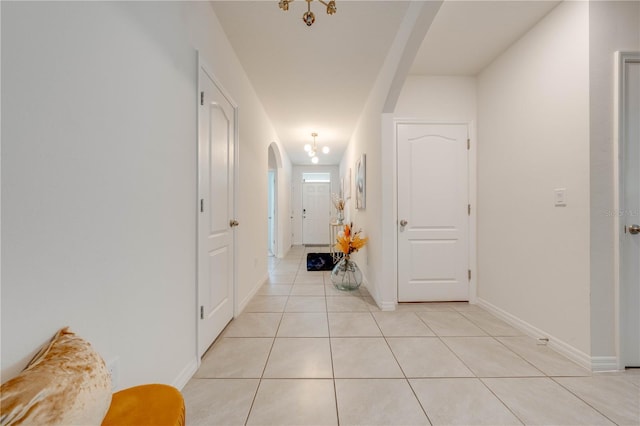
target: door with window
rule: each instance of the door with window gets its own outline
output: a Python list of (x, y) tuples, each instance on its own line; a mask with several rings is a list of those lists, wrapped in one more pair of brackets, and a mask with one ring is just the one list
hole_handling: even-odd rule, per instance
[(331, 207), (330, 182), (326, 183), (303, 182), (302, 210), (303, 238), (303, 244), (308, 245), (329, 245), (329, 226), (331, 214)]
[(416, 124), (397, 124), (398, 219), (398, 301), (403, 302), (436, 301), (469, 301), (469, 280), (468, 276), (469, 254), (469, 202), (467, 126), (455, 124)]
[(198, 111), (198, 238), (198, 355), (202, 356), (215, 339), (233, 317), (234, 301), (234, 226), (238, 224), (233, 220), (234, 192), (233, 166), (234, 162), (235, 124), (235, 108), (218, 87), (209, 73), (202, 66), (199, 71), (200, 103)]

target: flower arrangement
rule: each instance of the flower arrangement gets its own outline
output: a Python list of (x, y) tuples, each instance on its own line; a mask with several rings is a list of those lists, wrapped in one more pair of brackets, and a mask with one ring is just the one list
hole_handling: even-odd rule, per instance
[(352, 232), (353, 224), (345, 224), (343, 231), (338, 234), (336, 241), (335, 248), (343, 253), (344, 253), (346, 259), (349, 259), (350, 254), (356, 252), (367, 244), (368, 238), (359, 236), (361, 235), (361, 229), (356, 232)]
[(345, 206), (345, 199), (341, 196), (335, 193), (331, 193), (332, 202), (333, 204), (336, 209), (338, 214), (337, 223), (341, 224), (344, 218), (344, 213), (343, 213)]
[(332, 202), (337, 211), (343, 211), (345, 206), (345, 202), (344, 198), (339, 195), (335, 193), (332, 193), (331, 198), (332, 196)]

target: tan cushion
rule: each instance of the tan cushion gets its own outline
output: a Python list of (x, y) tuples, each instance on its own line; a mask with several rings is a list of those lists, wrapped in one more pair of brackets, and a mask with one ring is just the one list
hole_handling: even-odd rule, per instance
[(111, 400), (111, 379), (103, 359), (95, 352), (89, 343), (66, 328), (62, 328), (54, 337), (51, 342), (38, 353), (23, 372), (1, 386), (0, 419), (1, 425), (100, 425), (109, 407)]

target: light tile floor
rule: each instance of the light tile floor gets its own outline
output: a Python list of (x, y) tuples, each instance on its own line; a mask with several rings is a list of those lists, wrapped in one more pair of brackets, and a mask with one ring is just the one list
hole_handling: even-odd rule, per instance
[(337, 290), (331, 286), (328, 272), (306, 272), (306, 252), (327, 251), (316, 247), (293, 247), (285, 259), (270, 258), (270, 280), (258, 292), (241, 315), (233, 320), (205, 356), (200, 369), (184, 389), (188, 425), (520, 425), (640, 425), (640, 372), (592, 374), (478, 307), (464, 303), (401, 304), (395, 312), (381, 312), (365, 288), (350, 293)]

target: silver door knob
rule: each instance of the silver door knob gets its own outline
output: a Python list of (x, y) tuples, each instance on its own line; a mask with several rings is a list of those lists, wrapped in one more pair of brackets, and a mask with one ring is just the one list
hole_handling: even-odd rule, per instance
[(408, 223), (408, 221), (403, 219), (403, 220), (400, 221), (400, 226), (405, 227)]
[(629, 227), (628, 229), (631, 234), (635, 235), (640, 233), (640, 225), (634, 224), (630, 226)]
[(235, 227), (239, 226), (239, 222), (236, 220), (231, 219), (229, 223), (230, 227)]

